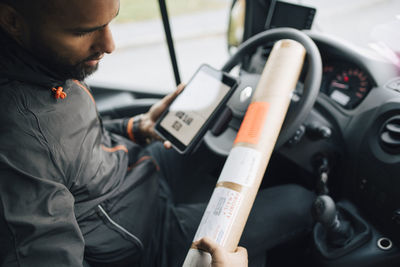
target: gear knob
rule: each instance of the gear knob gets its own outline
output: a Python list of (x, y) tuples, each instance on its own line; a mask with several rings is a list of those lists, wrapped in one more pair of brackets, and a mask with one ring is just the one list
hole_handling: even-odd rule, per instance
[(323, 227), (326, 233), (326, 241), (329, 246), (334, 247), (345, 247), (352, 238), (354, 233), (351, 223), (338, 213), (336, 206), (333, 200), (330, 196), (326, 195), (321, 195), (317, 197), (312, 206), (312, 214), (315, 220), (319, 222)]
[(321, 195), (316, 198), (316, 199), (313, 204), (312, 209), (312, 214), (315, 220), (321, 223), (325, 228), (329, 229), (336, 228), (338, 223), (336, 206), (334, 202), (330, 196), (326, 195)]

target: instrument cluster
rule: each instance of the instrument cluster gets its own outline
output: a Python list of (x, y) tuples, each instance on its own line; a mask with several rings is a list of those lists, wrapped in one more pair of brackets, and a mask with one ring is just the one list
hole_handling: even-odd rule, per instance
[(362, 69), (352, 63), (341, 61), (334, 60), (324, 63), (323, 76), (321, 87), (321, 92), (328, 96), (331, 99), (341, 106), (346, 109), (353, 109), (358, 106), (367, 95), (373, 87), (373, 83), (371, 77)]

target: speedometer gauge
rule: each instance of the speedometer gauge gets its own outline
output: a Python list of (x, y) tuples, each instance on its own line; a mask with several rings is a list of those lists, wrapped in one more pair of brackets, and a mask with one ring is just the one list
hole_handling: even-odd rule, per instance
[(357, 106), (365, 97), (370, 90), (372, 86), (370, 80), (365, 72), (360, 69), (356, 67), (346, 66), (336, 66), (336, 67), (328, 65), (324, 67), (324, 81), (322, 91), (327, 95), (333, 100), (342, 106), (347, 109), (351, 109)]

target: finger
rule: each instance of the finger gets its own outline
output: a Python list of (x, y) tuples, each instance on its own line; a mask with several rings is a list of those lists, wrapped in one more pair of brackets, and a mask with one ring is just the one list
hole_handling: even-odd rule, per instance
[(214, 255), (217, 250), (219, 249), (219, 245), (215, 242), (209, 238), (207, 237), (205, 237), (198, 241), (198, 243), (197, 247), (202, 250), (209, 252), (212, 255)]
[(173, 92), (163, 98), (163, 102), (168, 105), (182, 92), (185, 86), (184, 84), (180, 84), (176, 87), (178, 88)]
[(156, 121), (158, 118), (171, 103), (179, 94), (184, 88), (185, 86), (184, 84), (180, 84), (175, 91), (166, 96), (158, 102), (151, 107), (148, 113), (150, 114), (150, 117), (152, 121)]
[(234, 252), (241, 255), (246, 256), (247, 259), (247, 255), (248, 253), (246, 248), (242, 247), (238, 246), (240, 247), (237, 247), (236, 251)]
[(172, 145), (170, 141), (164, 141), (164, 143), (163, 144), (166, 149), (171, 149)]
[(186, 85), (187, 84), (181, 83), (177, 86), (177, 89), (178, 93), (182, 92)]

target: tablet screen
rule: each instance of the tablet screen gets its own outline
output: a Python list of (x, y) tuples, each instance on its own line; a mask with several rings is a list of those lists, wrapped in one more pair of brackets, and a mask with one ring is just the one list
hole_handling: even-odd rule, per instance
[(216, 77), (201, 69), (194, 78), (193, 78), (183, 91), (171, 105), (168, 112), (163, 119), (160, 124), (163, 128), (176, 138), (180, 142), (186, 146), (190, 143), (227, 94), (230, 91), (231, 87), (223, 83), (222, 82), (222, 73), (220, 78)]

